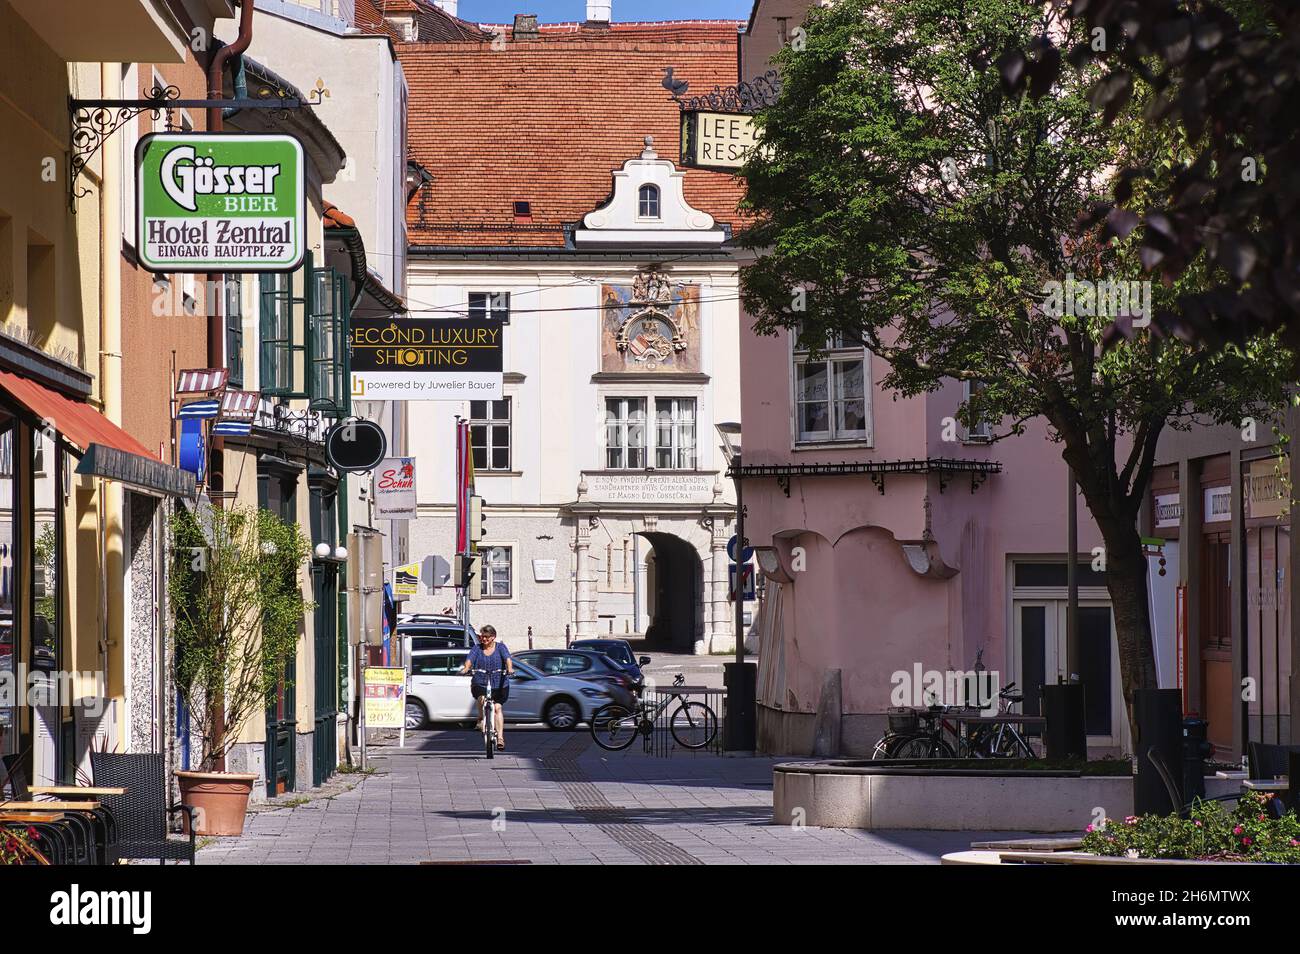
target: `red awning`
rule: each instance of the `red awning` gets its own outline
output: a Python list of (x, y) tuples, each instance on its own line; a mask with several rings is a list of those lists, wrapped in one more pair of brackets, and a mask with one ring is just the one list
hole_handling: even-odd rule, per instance
[(0, 388), (35, 415), (41, 421), (48, 421), (55, 431), (85, 452), (93, 443), (115, 448), (126, 453), (158, 461), (158, 457), (138, 441), (87, 404), (74, 400), (35, 382), (10, 372), (0, 371)]

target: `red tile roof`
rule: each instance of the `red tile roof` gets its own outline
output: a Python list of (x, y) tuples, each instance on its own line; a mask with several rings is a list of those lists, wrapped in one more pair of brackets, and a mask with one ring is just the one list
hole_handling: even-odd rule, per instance
[(353, 25), (364, 31), (372, 33), (386, 35), (395, 40), (402, 40), (399, 31), (385, 20), (381, 8), (385, 0), (354, 0), (354, 6)]
[[(452, 42), (484, 39), (485, 32), (474, 24), (451, 15), (429, 0), (359, 0), (357, 17), (361, 16), (361, 5), (377, 7), (376, 14), (415, 14), (417, 36), (423, 42)], [(389, 23), (384, 30), (396, 39), (405, 39), (396, 28)]]
[[(665, 68), (674, 67), (674, 78), (689, 81), (692, 95), (737, 83), (738, 21), (682, 21), (657, 23), (616, 23), (608, 28), (590, 28), (577, 24), (543, 24), (540, 40), (509, 41), (498, 51), (489, 43), (400, 43), (397, 50), (410, 87), (409, 154), (435, 176), (407, 205), (411, 244), (465, 246), (564, 246), (563, 227), (606, 202), (612, 187), (611, 173), (641, 152), (645, 135), (653, 135), (659, 157), (680, 163), (680, 110), (662, 85)], [(735, 208), (744, 191), (738, 179), (724, 172), (686, 169), (685, 196), (689, 203), (736, 227), (743, 221)], [(531, 221), (515, 222), (514, 201), (531, 202)]]

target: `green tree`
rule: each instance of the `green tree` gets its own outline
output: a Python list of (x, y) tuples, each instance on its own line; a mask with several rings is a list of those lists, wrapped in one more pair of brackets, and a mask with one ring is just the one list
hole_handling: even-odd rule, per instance
[[(857, 336), (892, 367), (880, 385), (908, 396), (933, 391), (954, 378), (984, 383), (958, 411), (961, 421), (1001, 420), (996, 439), (1022, 433), (1027, 420), (1044, 418), (1105, 540), (1107, 584), (1115, 615), (1123, 691), (1131, 715), (1133, 689), (1156, 686), (1143, 551), (1136, 523), (1162, 432), (1201, 420), (1240, 425), (1246, 416), (1265, 422), (1283, 399), (1287, 357), (1272, 339), (1259, 338), (1212, 353), (1144, 329), (1144, 318), (1208, 275), (1192, 269), (1176, 285), (1148, 288), (1150, 308), (1130, 302), (1134, 330), (1111, 295), (1080, 285), (1072, 308), (1064, 291), (1068, 281), (1137, 281), (1143, 277), (1135, 241), (1103, 241), (1099, 229), (1079, 231), (1079, 217), (1116, 185), (1117, 170), (1136, 164), (1169, 168), (1182, 144), (1140, 125), (1136, 100), (1108, 126), (1088, 98), (1095, 76), (1084, 70), (1064, 77), (1043, 97), (1005, 96), (994, 61), (1051, 28), (1042, 8), (1019, 0), (843, 0), (809, 16), (805, 49), (786, 49), (777, 57), (785, 79), (778, 103), (757, 117), (761, 145), (744, 169), (755, 224), (742, 240), (758, 257), (744, 276), (743, 297), (760, 333), (795, 328), (803, 345), (816, 349), (832, 332)], [(1064, 22), (1054, 28), (1082, 32), (1084, 24)], [(1132, 334), (1102, 341), (1118, 325)]]
[(272, 511), (243, 508), (222, 509), (206, 507), (194, 512), (180, 508), (170, 521), (174, 562), (168, 586), (174, 615), (175, 677), (202, 740), (202, 770), (212, 770), (221, 764), (250, 717), (267, 705), (296, 646), (305, 611), (312, 607), (303, 598), (298, 576), (309, 553), (309, 541), (297, 525), (283, 523)]

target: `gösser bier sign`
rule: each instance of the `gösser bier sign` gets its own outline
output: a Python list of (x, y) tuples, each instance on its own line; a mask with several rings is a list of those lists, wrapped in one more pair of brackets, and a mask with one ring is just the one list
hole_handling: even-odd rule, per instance
[(304, 258), (305, 188), (303, 150), (297, 139), (286, 135), (163, 133), (144, 136), (136, 148), (137, 252), (141, 265), (152, 272), (200, 272), (293, 271)]

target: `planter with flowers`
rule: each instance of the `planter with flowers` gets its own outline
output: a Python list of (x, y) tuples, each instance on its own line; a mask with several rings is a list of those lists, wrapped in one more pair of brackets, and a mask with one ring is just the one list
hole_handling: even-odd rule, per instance
[(1138, 817), (1130, 816), (1119, 822), (1108, 820), (1104, 826), (1089, 826), (1080, 846), (1081, 852), (1118, 858), (1284, 863), (1300, 864), (1300, 819), (1293, 810), (1278, 819), (1271, 810), (1272, 793), (1246, 792), (1232, 810), (1225, 810), (1219, 802), (1197, 802), (1189, 812), (1189, 817), (1147, 815)]

